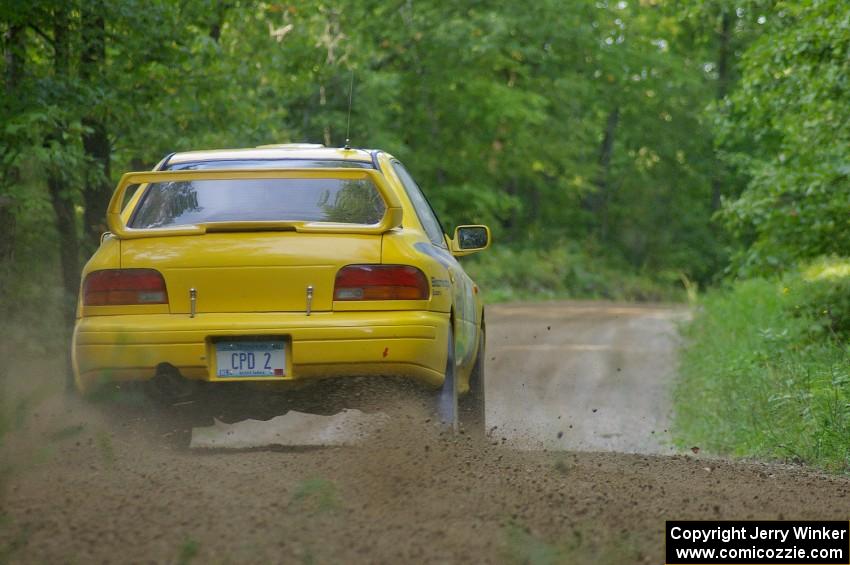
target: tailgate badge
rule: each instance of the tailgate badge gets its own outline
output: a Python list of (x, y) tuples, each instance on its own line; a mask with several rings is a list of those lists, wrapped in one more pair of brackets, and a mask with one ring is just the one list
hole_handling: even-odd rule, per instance
[(190, 318), (194, 318), (196, 314), (197, 306), (197, 291), (194, 287), (189, 289), (190, 307)]
[(306, 289), (306, 315), (310, 317), (312, 307), (313, 293), (314, 289), (312, 285), (308, 285)]

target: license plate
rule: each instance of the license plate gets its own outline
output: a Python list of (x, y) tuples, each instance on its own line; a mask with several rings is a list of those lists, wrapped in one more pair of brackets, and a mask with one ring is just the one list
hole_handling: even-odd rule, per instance
[(285, 376), (285, 343), (281, 341), (221, 341), (216, 343), (217, 377), (276, 377)]

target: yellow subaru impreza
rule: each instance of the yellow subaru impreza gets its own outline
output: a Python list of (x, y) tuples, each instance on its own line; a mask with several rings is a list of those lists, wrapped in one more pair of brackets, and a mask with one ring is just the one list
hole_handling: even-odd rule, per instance
[(153, 171), (124, 174), (108, 206), (108, 232), (84, 269), (73, 341), (73, 367), (77, 388), (85, 393), (97, 383), (147, 379), (162, 391), (180, 390), (181, 382), (291, 382), (332, 377), (390, 375), (414, 379), (439, 390), (442, 418), (457, 424), (457, 394), (466, 395), (473, 417), (483, 421), (485, 317), (478, 289), (455, 258), (488, 248), (491, 234), (486, 226), (460, 226), (449, 239), (420, 188), (398, 160), (382, 151), (302, 145), (277, 145), (249, 149), (187, 152), (169, 155)]

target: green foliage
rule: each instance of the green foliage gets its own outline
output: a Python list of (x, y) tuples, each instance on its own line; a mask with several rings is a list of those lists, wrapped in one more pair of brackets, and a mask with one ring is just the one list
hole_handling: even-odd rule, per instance
[(808, 265), (802, 271), (789, 274), (783, 280), (783, 293), (787, 295), (792, 311), (796, 316), (814, 321), (813, 330), (826, 332), (830, 338), (845, 340), (850, 339), (850, 261), (845, 258), (822, 258)]
[[(46, 181), (44, 174), (25, 178), (27, 168), (63, 176), (63, 198), (79, 211), (80, 238), (86, 237), (89, 252), (101, 227), (85, 212), (102, 206), (107, 196), (93, 188), (127, 170), (149, 168), (171, 151), (301, 141), (342, 145), (347, 137), (348, 89), (355, 74), (350, 135), (353, 145), (384, 148), (404, 160), (448, 227), (473, 221), (491, 224), (500, 241), (527, 248), (536, 242), (575, 241), (600, 253), (603, 262), (641, 273), (682, 272), (702, 282), (714, 278), (724, 255), (710, 226), (713, 145), (701, 113), (712, 98), (713, 75), (704, 72), (682, 22), (697, 19), (688, 13), (677, 19), (653, 3), (544, 0), (525, 5), (361, 0), (335, 4), (310, 0), (291, 5), (248, 1), (94, 0), (90, 2), (45, 0), (32, 4), (4, 3), (0, 12), (5, 57), (0, 65), (9, 88), (0, 97), (0, 198), (13, 194), (16, 214), (31, 203), (16, 193), (19, 183)], [(0, 220), (2, 238), (13, 240), (21, 231)], [(92, 147), (99, 132), (105, 132), (106, 157)], [(707, 40), (696, 50), (710, 52)]]
[(22, 174), (28, 180), (15, 185), (9, 190), (16, 202), (16, 237), (13, 257), (0, 267), (0, 319), (18, 321), (4, 332), (3, 342), (11, 349), (39, 356), (47, 355), (59, 338), (64, 339), (59, 309), (63, 296), (57, 286), (58, 272), (57, 268), (58, 252), (55, 246), (57, 234), (53, 224), (53, 210), (41, 184), (43, 180), (34, 169), (24, 168)]
[(800, 260), (831, 253), (846, 253), (850, 240), (847, 211), (847, 198), (850, 187), (847, 148), (850, 141), (850, 83), (850, 4), (841, 0), (809, 0), (805, 1), (778, 1), (761, 19), (764, 32), (743, 55), (741, 80), (720, 119), (719, 142), (729, 164), (750, 180), (740, 197), (727, 200), (723, 213), (726, 223), (745, 246), (735, 256), (734, 272), (746, 275), (787, 269)]
[(679, 274), (672, 271), (660, 272), (637, 272), (624, 262), (618, 263), (611, 259), (600, 259), (600, 254), (591, 249), (584, 249), (568, 242), (553, 242), (550, 247), (533, 246), (526, 248), (499, 246), (464, 260), (464, 267), (480, 287), (487, 302), (518, 300), (542, 300), (560, 298), (596, 298), (618, 300), (659, 301), (682, 301), (685, 295), (679, 281)]
[[(799, 260), (844, 250), (850, 242), (846, 216), (848, 122), (850, 7), (839, 0), (767, 0), (598, 3), (545, 0), (525, 5), (361, 0), (334, 4), (310, 0), (292, 5), (238, 0), (229, 3), (120, 0), (44, 0), (31, 4), (5, 2), (0, 10), (5, 88), (0, 105), (0, 242), (26, 237), (13, 220), (46, 201), (39, 191), (21, 187), (59, 178), (58, 200), (77, 212), (76, 228), (61, 227), (51, 238), (85, 237), (84, 253), (96, 244), (97, 214), (107, 198), (101, 189), (127, 170), (149, 168), (171, 151), (301, 141), (386, 148), (406, 163), (449, 228), (462, 223), (489, 223), (498, 239), (524, 254), (534, 248), (565, 261), (585, 249), (598, 267), (588, 267), (589, 276), (561, 272), (539, 286), (590, 296), (641, 296), (644, 290), (608, 291), (598, 279), (614, 268), (670, 286), (679, 273), (703, 285), (716, 280), (732, 252), (732, 273), (747, 275), (787, 269)], [(711, 223), (719, 195), (725, 197), (721, 218), (728, 232)], [(350, 133), (348, 126), (348, 93), (354, 76)], [(96, 139), (106, 143), (106, 156), (97, 153)], [(555, 245), (575, 241), (559, 252)]]
[[(696, 318), (685, 332), (687, 342), (681, 361), (680, 380), (675, 391), (675, 431), (680, 447), (698, 446), (714, 453), (787, 459), (846, 473), (850, 468), (850, 449), (846, 440), (850, 431), (850, 371), (846, 344), (823, 331), (823, 316), (818, 311), (829, 292), (818, 282), (811, 281), (806, 270), (782, 280), (755, 279), (737, 283), (727, 291), (715, 291), (706, 296)], [(840, 285), (848, 285), (846, 271)], [(814, 270), (820, 271), (825, 263), (818, 263)]]

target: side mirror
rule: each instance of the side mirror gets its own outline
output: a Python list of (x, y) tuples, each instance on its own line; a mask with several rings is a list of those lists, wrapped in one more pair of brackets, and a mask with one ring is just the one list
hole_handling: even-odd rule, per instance
[(463, 225), (456, 228), (451, 244), (451, 251), (456, 256), (462, 256), (481, 251), (488, 248), (491, 243), (491, 237), (489, 227), (482, 225)]

